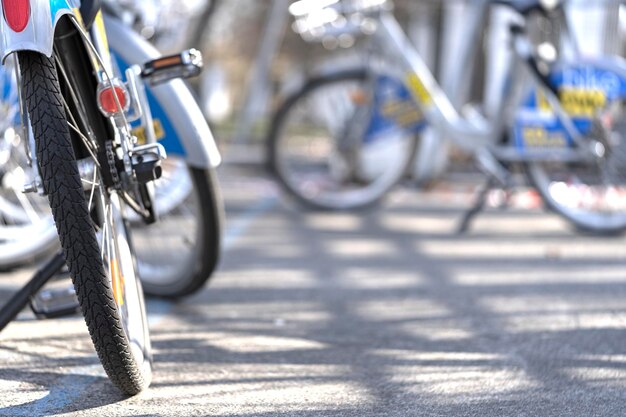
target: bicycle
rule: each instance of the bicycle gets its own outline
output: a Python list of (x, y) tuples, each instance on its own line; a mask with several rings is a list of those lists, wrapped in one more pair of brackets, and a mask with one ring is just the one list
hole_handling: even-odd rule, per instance
[[(147, 129), (141, 119), (132, 124), (132, 133), (140, 138), (142, 143), (159, 141), (165, 148), (169, 156), (162, 164), (163, 176), (155, 185), (155, 200), (159, 221), (148, 226), (138, 216), (128, 213), (130, 227), (135, 241), (142, 242), (134, 249), (145, 294), (167, 298), (177, 298), (194, 293), (203, 287), (213, 274), (219, 260), (223, 219), (223, 206), (214, 170), (221, 161), (210, 130), (186, 85), (179, 81), (171, 81), (163, 85), (147, 87), (145, 109), (149, 109), (156, 129)], [(26, 263), (52, 252), (59, 245), (51, 215), (43, 198), (34, 193), (22, 194), (24, 180), (20, 177), (29, 176), (31, 171), (23, 169), (26, 158), (19, 134), (10, 149), (15, 163), (5, 166), (16, 170), (23, 175), (11, 182), (11, 187), (2, 188), (15, 202), (13, 211), (21, 214), (20, 219), (0, 227), (0, 266), (5, 269)], [(122, 74), (133, 64), (140, 64), (159, 57), (158, 52), (120, 21), (125, 9), (116, 8), (116, 3), (107, 1), (103, 3), (109, 41), (115, 61)], [(28, 205), (39, 209), (35, 217), (26, 209), (20, 210), (20, 202), (27, 198)], [(8, 109), (18, 108), (16, 96), (9, 104)], [(17, 90), (13, 83), (8, 83), (9, 91)], [(4, 204), (0, 204), (0, 214), (4, 214)], [(0, 202), (4, 194), (0, 192)], [(163, 242), (167, 236), (167, 245)]]
[[(508, 187), (512, 182), (512, 167), (519, 164), (549, 207), (579, 228), (601, 233), (616, 233), (626, 229), (626, 212), (621, 204), (624, 184), (620, 172), (626, 165), (622, 152), (626, 144), (621, 116), (626, 90), (626, 64), (619, 57), (596, 60), (578, 58), (570, 62), (549, 55), (555, 49), (543, 44), (539, 55), (527, 35), (524, 24), (534, 12), (548, 18), (563, 16), (563, 2), (499, 0), (482, 0), (473, 4), (482, 20), (491, 5), (507, 6), (518, 14), (523, 22), (510, 25), (515, 62), (510, 68), (505, 85), (499, 96), (501, 104), (496, 114), (487, 118), (471, 107), (462, 115), (444, 92), (393, 16), (390, 1), (364, 0), (348, 3), (329, 0), (333, 11), (329, 13), (317, 8), (318, 17), (310, 18), (310, 11), (303, 12), (301, 18), (319, 23), (319, 16), (332, 16), (309, 32), (318, 38), (356, 31), (369, 35), (372, 44), (366, 65), (312, 77), (297, 91), (286, 98), (275, 114), (268, 141), (268, 159), (272, 170), (286, 190), (304, 204), (319, 209), (351, 209), (375, 204), (404, 176), (414, 156), (418, 133), (428, 124), (441, 131), (463, 149), (470, 152), (490, 179)], [(473, 58), (482, 26), (476, 24), (472, 35), (466, 38), (460, 61), (463, 66)], [(565, 21), (564, 38), (570, 34)], [(380, 53), (386, 66), (379, 64)]]
[[(78, 10), (72, 2), (33, 0), (12, 2), (10, 7), (1, 6), (6, 25), (2, 25), (1, 58), (16, 55), (23, 128), (28, 139), (26, 153), (33, 158), (33, 165), (40, 175), (25, 191), (47, 195), (64, 254), (52, 259), (47, 268), (54, 270), (66, 264), (95, 349), (110, 380), (125, 394), (134, 395), (150, 385), (152, 370), (152, 354), (141, 284), (137, 277), (133, 245), (128, 228), (128, 211), (132, 210), (146, 223), (154, 222), (158, 214), (150, 184), (160, 177), (163, 169), (160, 162), (167, 158), (163, 146), (151, 141), (141, 145), (132, 133), (129, 121), (142, 119), (143, 125), (151, 127), (153, 123), (141, 92), (143, 83), (150, 80), (155, 82), (198, 73), (201, 66), (200, 56), (193, 51), (147, 62), (144, 67), (135, 66), (126, 71), (126, 83), (115, 75), (99, 1), (84, 2)], [(27, 294), (36, 288), (28, 285), (19, 294)], [(206, 148), (198, 145), (205, 153), (196, 157), (209, 159)]]

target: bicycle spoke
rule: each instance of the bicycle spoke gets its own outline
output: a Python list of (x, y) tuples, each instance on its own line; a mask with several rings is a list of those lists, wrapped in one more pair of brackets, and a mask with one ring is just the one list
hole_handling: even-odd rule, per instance
[[(72, 100), (76, 105), (82, 107), (79, 109), (79, 116), (83, 125), (87, 131), (87, 134), (91, 137), (93, 142), (95, 142), (95, 136), (85, 116), (87, 113), (81, 101), (77, 99), (77, 95), (67, 74), (64, 67), (55, 54), (55, 59), (57, 66), (64, 79)], [(64, 96), (62, 96), (63, 103), (66, 110), (66, 113), (73, 123), (76, 124), (73, 113), (70, 111)]]
[[(68, 125), (79, 137), (92, 158), (97, 167), (101, 167), (95, 154), (97, 153), (96, 147), (80, 130), (76, 125), (75, 121), (72, 116), (69, 117), (74, 120), (72, 122), (68, 121)], [(65, 109), (67, 114), (71, 114), (69, 107), (63, 99)]]
[[(104, 255), (105, 249), (105, 241), (108, 241), (107, 235), (108, 233), (108, 228), (107, 223), (105, 220), (103, 227), (102, 227), (100, 232), (102, 233), (101, 244), (101, 257), (105, 256)], [(106, 219), (108, 213), (107, 213), (109, 208), (108, 205), (103, 206), (105, 207), (104, 219)]]

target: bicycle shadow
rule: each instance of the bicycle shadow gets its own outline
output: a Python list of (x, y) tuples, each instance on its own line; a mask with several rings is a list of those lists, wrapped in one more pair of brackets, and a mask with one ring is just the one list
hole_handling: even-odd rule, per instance
[[(0, 415), (11, 417), (34, 417), (45, 416), (72, 411), (82, 411), (98, 408), (120, 402), (126, 399), (122, 394), (111, 385), (107, 377), (103, 375), (83, 374), (77, 369), (73, 369), (56, 372), (43, 372), (25, 371), (15, 368), (3, 369), (0, 373), (0, 378), (5, 381), (10, 380), (23, 384), (30, 380), (37, 388), (37, 392), (30, 396), (40, 397), (29, 401), (12, 405), (8, 407), (0, 408)], [(52, 382), (41, 385), (41, 380), (48, 380)]]
[[(523, 225), (513, 232), (480, 226), (464, 237), (453, 234), (462, 207), (440, 211), (430, 207), (398, 206), (396, 201), (390, 209), (354, 214), (308, 213), (288, 206), (266, 216), (226, 255), (221, 274), (211, 288), (176, 308), (176, 324), (155, 330), (156, 362), (168, 370), (183, 367), (191, 373), (185, 380), (155, 380), (154, 390), (181, 388), (182, 401), (203, 402), (232, 416), (343, 415), (618, 415), (625, 405), (626, 359), (626, 282), (620, 267), (626, 257), (619, 240), (579, 237), (566, 228)], [(545, 217), (543, 213), (514, 211), (510, 213), (486, 212), (481, 216), (501, 222)], [(446, 225), (439, 230), (416, 223), (422, 215), (440, 215)], [(272, 411), (263, 408), (267, 401), (275, 407)], [(216, 395), (213, 400), (203, 398), (209, 393)]]
[[(421, 203), (419, 197), (405, 201), (394, 201), (384, 209), (354, 214), (311, 213), (280, 206), (254, 221), (234, 239), (219, 272), (207, 289), (163, 310), (163, 317), (152, 330), (155, 359), (154, 381), (145, 396), (132, 398), (129, 413), (158, 416), (181, 415), (276, 416), (405, 416), (622, 415), (626, 405), (626, 282), (622, 267), (626, 254), (619, 239), (582, 238), (563, 228), (524, 225), (514, 232), (479, 225), (469, 235), (458, 237), (452, 231), (462, 207), (439, 210)], [(123, 399), (102, 375), (94, 379), (83, 373), (88, 388), (85, 394), (55, 409), (52, 402), (18, 406), (22, 416), (30, 409), (63, 412), (81, 411), (85, 415), (108, 415)], [(542, 213), (485, 213), (486, 222), (534, 218)], [(244, 213), (248, 202), (230, 203), (230, 212)], [(17, 374), (17, 381), (39, 380), (37, 375)], [(423, 223), (424, 215), (442, 220)], [(59, 361), (43, 355), (40, 360)], [(0, 380), (14, 372), (0, 373)], [(74, 366), (60, 360), (61, 366)]]

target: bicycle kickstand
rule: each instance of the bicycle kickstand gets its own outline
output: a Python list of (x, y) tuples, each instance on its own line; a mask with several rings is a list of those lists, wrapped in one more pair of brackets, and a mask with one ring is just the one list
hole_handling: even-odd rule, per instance
[(470, 209), (465, 212), (457, 229), (457, 234), (466, 234), (473, 219), (484, 209), (489, 192), (499, 181), (494, 176), (488, 176), (487, 179), (482, 187), (476, 194), (475, 203)]
[(54, 256), (36, 272), (29, 282), (24, 285), (0, 310), (0, 332), (30, 303), (33, 296), (51, 279), (62, 270), (65, 264), (63, 253), (59, 253)]

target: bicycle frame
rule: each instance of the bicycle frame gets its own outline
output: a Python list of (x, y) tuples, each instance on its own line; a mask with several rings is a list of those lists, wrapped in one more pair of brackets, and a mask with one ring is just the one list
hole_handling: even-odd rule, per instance
[[(182, 80), (175, 80), (156, 87), (154, 95), (150, 95), (150, 106), (154, 120), (160, 122), (166, 135), (162, 143), (169, 154), (181, 156), (191, 167), (202, 169), (218, 166), (220, 162), (220, 156), (210, 130), (187, 85)], [(99, 16), (91, 32), (95, 47), (106, 62), (109, 58), (107, 42), (102, 42), (102, 36), (106, 36), (114, 56), (124, 55), (129, 65), (140, 64), (159, 56), (157, 52), (147, 42), (136, 35), (130, 28), (113, 19), (107, 19), (105, 35), (102, 17)], [(54, 227), (50, 228), (50, 223), (39, 233), (43, 237), (37, 244), (43, 247), (51, 246), (58, 239)], [(36, 154), (29, 151), (36, 147), (27, 122), (25, 143), (31, 166), (37, 166)], [(4, 263), (18, 259), (13, 252), (3, 250), (0, 257)], [(62, 15), (77, 16), (76, 10), (67, 9), (56, 14), (57, 20), (51, 28), (55, 27)], [(21, 46), (16, 44), (14, 48), (7, 49), (7, 55), (20, 50)], [(37, 49), (44, 54), (48, 47), (42, 43)], [(51, 49), (55, 37), (51, 36), (49, 40)], [(43, 190), (39, 185), (37, 191), (43, 194)], [(7, 72), (8, 68), (0, 68), (0, 71)], [(19, 106), (16, 93), (15, 105)], [(40, 180), (32, 183), (40, 185)], [(49, 26), (52, 21), (48, 15)], [(100, 70), (99, 76), (105, 78)], [(27, 114), (23, 111), (23, 117)], [(107, 66), (111, 66), (109, 61)]]
[[(391, 12), (383, 11), (380, 16), (377, 29), (374, 34), (375, 40), (381, 44), (392, 46), (390, 53), (403, 64), (404, 82), (412, 93), (414, 99), (422, 111), (428, 123), (445, 132), (452, 138), (462, 136), (467, 142), (471, 142), (470, 148), (474, 148), (474, 143), (482, 143), (487, 144), (493, 141), (499, 133), (491, 126), (477, 126), (461, 116), (447, 95), (437, 81), (425, 62), (403, 30), (398, 22)], [(467, 144), (460, 143), (461, 146), (467, 147)]]
[[(513, 49), (517, 65), (512, 65), (505, 88), (513, 87), (512, 91), (504, 91), (499, 95), (502, 101), (497, 113), (488, 120), (477, 115), (471, 119), (460, 114), (452, 99), (444, 91), (391, 12), (383, 11), (379, 14), (377, 30), (374, 34), (375, 40), (390, 47), (385, 48), (402, 64), (405, 84), (412, 93), (413, 99), (419, 106), (427, 122), (446, 135), (463, 149), (473, 152), (483, 152), (486, 148), (500, 160), (514, 160), (525, 161), (549, 158), (545, 154), (541, 155), (530, 152), (520, 153), (516, 148), (496, 146), (512, 118), (533, 85), (539, 89), (565, 130), (578, 146), (575, 150), (571, 148), (560, 150), (558, 156), (550, 155), (550, 159), (575, 160), (598, 157), (584, 145), (585, 139), (562, 106), (559, 98), (537, 67), (537, 63), (533, 47), (529, 39), (522, 33), (513, 33)], [(479, 36), (490, 2), (486, 0), (480, 0), (472, 5), (475, 9), (472, 23), (465, 34), (460, 62), (466, 72), (472, 64), (480, 41)], [(610, 69), (618, 71), (622, 77), (626, 76), (626, 65), (618, 65)], [(458, 84), (453, 87), (457, 90), (463, 87), (463, 82), (468, 83), (470, 79), (461, 80), (463, 74), (458, 74)], [(585, 61), (595, 65), (601, 65), (599, 61)], [(571, 41), (568, 32), (565, 39)], [(529, 74), (531, 83), (527, 82)]]

